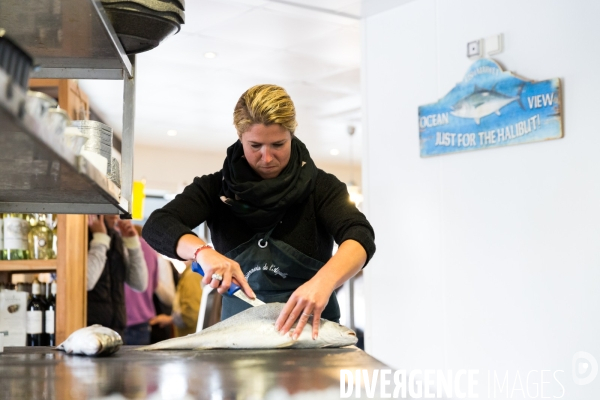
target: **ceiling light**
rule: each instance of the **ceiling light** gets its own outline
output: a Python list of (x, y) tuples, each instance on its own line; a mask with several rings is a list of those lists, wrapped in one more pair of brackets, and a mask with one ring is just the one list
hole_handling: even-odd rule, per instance
[(205, 58), (211, 59), (216, 58), (217, 54), (218, 53), (212, 52), (206, 52), (204, 55)]
[(177, 131), (175, 130), (168, 130), (167, 133), (167, 135), (171, 136), (175, 136), (177, 135)]
[(335, 156), (339, 155), (339, 150), (337, 149), (331, 149), (330, 152), (331, 155)]

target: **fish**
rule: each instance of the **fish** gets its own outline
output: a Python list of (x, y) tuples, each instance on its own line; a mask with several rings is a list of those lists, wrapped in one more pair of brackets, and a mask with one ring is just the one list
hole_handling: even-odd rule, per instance
[(74, 332), (62, 343), (56, 348), (62, 350), (69, 354), (78, 354), (92, 356), (111, 355), (118, 351), (123, 344), (123, 340), (119, 334), (113, 330), (98, 324), (79, 329)]
[(160, 350), (197, 350), (220, 349), (273, 349), (330, 348), (347, 346), (356, 344), (358, 340), (354, 331), (342, 325), (320, 318), (318, 338), (312, 340), (312, 319), (311, 317), (296, 341), (288, 334), (282, 335), (276, 331), (274, 325), (285, 304), (281, 303), (269, 303), (264, 305), (250, 308), (199, 332), (182, 337), (165, 340), (152, 345), (136, 348), (141, 351)]
[(515, 101), (520, 104), (521, 108), (525, 109), (521, 101), (521, 93), (523, 89), (523, 85), (520, 86), (517, 96), (511, 97), (496, 91), (494, 86), (489, 90), (480, 88), (475, 84), (474, 92), (460, 100), (452, 106), (451, 114), (458, 117), (465, 118), (473, 118), (478, 126), (482, 118), (494, 113), (500, 116), (500, 110), (507, 105)]

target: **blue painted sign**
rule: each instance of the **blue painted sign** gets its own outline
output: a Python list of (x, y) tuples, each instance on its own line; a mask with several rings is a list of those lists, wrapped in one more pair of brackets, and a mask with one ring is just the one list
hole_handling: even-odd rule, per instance
[(424, 157), (473, 150), (561, 138), (563, 136), (561, 114), (560, 82), (558, 78), (539, 82), (527, 81), (502, 70), (498, 64), (489, 59), (480, 59), (469, 68), (462, 82), (458, 83), (448, 94), (436, 103), (419, 107), (419, 121), (421, 156)]

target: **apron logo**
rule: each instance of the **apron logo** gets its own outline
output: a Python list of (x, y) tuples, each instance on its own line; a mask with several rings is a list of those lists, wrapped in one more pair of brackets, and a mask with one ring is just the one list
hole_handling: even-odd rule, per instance
[(262, 267), (258, 265), (247, 272), (245, 275), (246, 280), (248, 280), (251, 275), (256, 272), (262, 270), (264, 271), (268, 271), (276, 275), (278, 275), (285, 279), (286, 278), (288, 274), (280, 271), (279, 267), (277, 267), (273, 264), (269, 265), (266, 262)]

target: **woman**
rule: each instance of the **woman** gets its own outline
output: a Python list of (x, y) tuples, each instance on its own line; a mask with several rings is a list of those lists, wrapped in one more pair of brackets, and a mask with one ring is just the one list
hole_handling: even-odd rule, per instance
[(87, 325), (100, 324), (115, 330), (123, 337), (127, 321), (125, 301), (125, 282), (135, 291), (142, 292), (146, 290), (148, 283), (148, 270), (137, 232), (130, 220), (121, 220), (115, 215), (88, 215), (88, 236), (89, 244), (87, 262)]
[[(317, 169), (304, 144), (294, 136), (296, 124), (294, 103), (283, 88), (273, 85), (258, 85), (247, 90), (240, 98), (234, 110), (234, 124), (240, 139), (227, 149), (227, 156), (221, 171), (198, 178), (171, 202), (151, 215), (143, 230), (144, 237), (159, 253), (185, 260), (196, 260), (206, 272), (203, 282), (224, 294), (234, 279), (250, 298), (255, 298), (254, 289), (258, 298), (266, 302), (287, 302), (274, 327), (282, 334), (288, 333), (294, 323), (299, 322), (291, 336), (296, 340), (310, 317), (339, 321), (340, 313), (334, 290), (354, 275), (365, 265), (375, 252), (374, 233), (369, 223), (350, 201), (346, 186), (333, 176)], [(250, 307), (239, 298), (223, 296), (222, 320)], [(215, 248), (213, 249), (192, 233), (191, 229), (207, 220)], [(332, 257), (333, 240), (340, 244), (337, 253)], [(313, 339), (318, 336), (318, 324), (313, 325)]]

